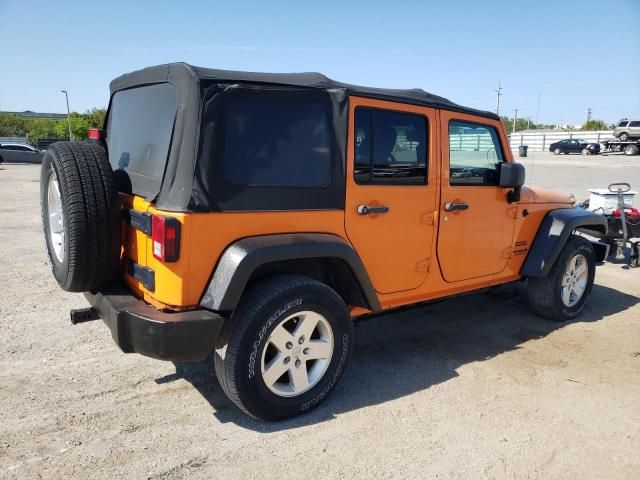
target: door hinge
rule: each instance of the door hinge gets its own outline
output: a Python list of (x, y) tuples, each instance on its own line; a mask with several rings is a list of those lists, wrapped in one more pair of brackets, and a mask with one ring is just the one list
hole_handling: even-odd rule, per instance
[(512, 251), (512, 247), (509, 247), (501, 251), (501, 258), (506, 259), (510, 258), (511, 256)]
[(416, 271), (419, 272), (427, 272), (429, 271), (429, 267), (430, 259), (428, 258), (417, 262), (416, 267)]
[(507, 217), (513, 219), (517, 219), (518, 213), (518, 207), (516, 206), (512, 207), (509, 207), (507, 210)]

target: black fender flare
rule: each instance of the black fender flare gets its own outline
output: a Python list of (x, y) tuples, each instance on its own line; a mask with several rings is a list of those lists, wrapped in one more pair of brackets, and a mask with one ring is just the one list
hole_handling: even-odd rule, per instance
[(605, 235), (607, 231), (607, 221), (604, 215), (597, 214), (590, 211), (577, 208), (564, 208), (550, 211), (544, 218), (539, 228), (527, 257), (520, 271), (523, 276), (532, 277), (543, 277), (547, 275), (555, 262), (570, 235), (577, 229), (594, 231)]
[(253, 272), (264, 264), (289, 260), (332, 258), (344, 261), (351, 271), (370, 310), (375, 312), (381, 310), (380, 302), (365, 268), (361, 260), (351, 245), (337, 235), (314, 233), (294, 233), (292, 234), (278, 234), (249, 237), (237, 241), (228, 246), (221, 256), (200, 302), (201, 307), (216, 311), (232, 311), (237, 305)]

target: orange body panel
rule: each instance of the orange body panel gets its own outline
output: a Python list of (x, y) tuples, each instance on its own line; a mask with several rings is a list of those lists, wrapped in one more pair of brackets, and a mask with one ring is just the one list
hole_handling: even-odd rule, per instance
[[(551, 209), (567, 207), (567, 197), (524, 187), (519, 203), (508, 204), (507, 190), (497, 187), (449, 187), (449, 150), (448, 123), (450, 119), (466, 120), (495, 127), (499, 133), (506, 162), (514, 161), (501, 121), (387, 101), (351, 97), (347, 154), (345, 210), (261, 212), (178, 213), (157, 211), (153, 205), (138, 197), (123, 196), (124, 206), (143, 212), (176, 217), (181, 225), (181, 241), (178, 262), (164, 263), (153, 258), (151, 238), (125, 225), (123, 256), (155, 270), (155, 291), (151, 292), (124, 272), (126, 282), (135, 293), (157, 308), (178, 310), (197, 306), (221, 255), (230, 244), (245, 237), (283, 233), (327, 233), (336, 235), (350, 243), (361, 258), (376, 290), (383, 309), (391, 308), (453, 295), (519, 279), (519, 272), (544, 215)], [(358, 105), (420, 114), (428, 118), (429, 140), (428, 163), (428, 184), (416, 186), (357, 185), (354, 181), (354, 110)], [(357, 215), (358, 205), (386, 205), (390, 211), (383, 215)], [(458, 200), (469, 203), (469, 211), (445, 212), (444, 203)], [(365, 308), (351, 307), (352, 317), (368, 313)]]

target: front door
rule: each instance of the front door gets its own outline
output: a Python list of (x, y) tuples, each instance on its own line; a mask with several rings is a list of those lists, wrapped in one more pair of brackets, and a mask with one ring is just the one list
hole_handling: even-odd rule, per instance
[(430, 261), (429, 257), (434, 236), (434, 214), (437, 208), (436, 187), (437, 160), (436, 111), (432, 109), (377, 100), (350, 97), (346, 206), (345, 204), (345, 226), (347, 235), (363, 262), (378, 293), (389, 293), (413, 289), (421, 285), (426, 278)]
[(500, 273), (506, 266), (509, 257), (515, 225), (516, 207), (507, 202), (508, 189), (499, 188), (499, 165), (506, 160), (505, 151), (508, 146), (501, 143), (499, 134), (500, 122), (487, 119), (479, 123), (477, 117), (441, 110), (440, 117), (442, 147), (442, 186), (440, 204), (440, 219), (437, 248), (438, 259), (446, 282), (455, 282)]

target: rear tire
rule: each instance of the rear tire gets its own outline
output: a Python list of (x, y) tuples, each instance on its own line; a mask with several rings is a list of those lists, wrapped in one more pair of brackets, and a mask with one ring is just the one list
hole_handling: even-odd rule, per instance
[[(262, 420), (281, 420), (309, 411), (320, 404), (333, 389), (341, 377), (350, 359), (353, 346), (353, 326), (345, 303), (333, 289), (314, 279), (299, 275), (279, 275), (260, 282), (252, 287), (225, 324), (217, 342), (214, 358), (215, 372), (225, 393), (245, 413)], [(323, 348), (324, 357), (313, 355), (317, 348)], [(305, 325), (312, 326), (305, 338)], [(270, 367), (278, 367), (269, 375)]]
[[(541, 277), (529, 278), (527, 289), (529, 304), (533, 312), (548, 319), (561, 322), (577, 317), (582, 311), (593, 286), (596, 260), (592, 245), (587, 240), (572, 234), (547, 276)], [(583, 283), (581, 275), (583, 271), (585, 276)], [(580, 296), (576, 293), (580, 289)]]
[(74, 292), (95, 291), (111, 282), (118, 271), (121, 240), (121, 223), (118, 197), (111, 168), (103, 147), (94, 142), (57, 142), (49, 147), (43, 158), (41, 170), (41, 211), (47, 249), (54, 277), (63, 290)]

